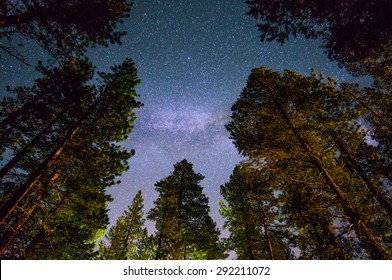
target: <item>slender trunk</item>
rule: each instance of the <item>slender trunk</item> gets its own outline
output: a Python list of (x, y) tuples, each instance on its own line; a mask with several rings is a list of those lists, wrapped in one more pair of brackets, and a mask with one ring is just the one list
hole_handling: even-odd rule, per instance
[[(18, 117), (24, 115), (22, 114), (26, 114), (29, 108), (47, 93), (40, 93), (42, 94), (38, 94), (33, 97), (23, 105), (20, 109), (15, 112), (11, 112), (5, 119), (0, 122), (0, 127), (2, 128), (6, 128), (6, 126), (8, 126), (13, 125), (13, 124)], [(4, 138), (2, 137), (10, 130), (8, 130), (4, 132), (0, 132), (0, 139)]]
[(266, 243), (267, 241), (269, 255), (271, 260), (274, 260), (273, 250), (272, 245), (269, 234), (267, 222), (267, 219), (265, 211), (263, 204), (263, 203), (260, 199), (260, 205), (262, 213), (262, 221), (264, 229), (264, 233), (266, 238)]
[(159, 260), (161, 248), (162, 242), (162, 227), (159, 233), (158, 242), (155, 258), (155, 260)]
[(356, 233), (362, 244), (374, 259), (390, 259), (366, 224), (363, 222), (360, 214), (348, 200), (338, 184), (335, 181), (329, 172), (324, 167), (321, 161), (312, 150), (301, 135), (290, 119), (287, 113), (274, 95), (271, 89), (271, 94), (272, 100), (280, 112), (286, 123), (291, 129), (303, 150), (311, 159), (314, 165), (320, 172), (327, 184), (328, 184), (342, 206), (344, 212), (347, 216), (349, 221), (354, 227)]
[(46, 237), (45, 230), (41, 227), (38, 232), (32, 240), (28, 245), (24, 251), (25, 252), (24, 257), (24, 259), (33, 259), (34, 253), (35, 252), (38, 250), (42, 250), (47, 248), (48, 247), (48, 243), (46, 239)]
[[(185, 248), (182, 231), (182, 212), (183, 196), (184, 180), (184, 176), (183, 172), (185, 171), (182, 171), (181, 178), (181, 184), (179, 189), (178, 198), (178, 228), (180, 236), (179, 244), (180, 252), (183, 245)], [(181, 259), (185, 259), (185, 249), (184, 251), (183, 258)], [(181, 257), (181, 256), (182, 255), (178, 256)]]
[[(1, 238), (0, 243), (0, 257), (7, 248), (7, 247), (19, 232), (20, 230), (33, 213), (39, 204), (44, 193), (44, 189), (40, 187), (37, 191), (36, 196), (33, 203), (28, 210), (21, 212), (20, 216), (11, 225), (7, 225), (7, 228)], [(49, 182), (45, 188), (51, 187), (49, 186), (54, 183), (60, 175), (57, 171), (50, 179)]]
[(13, 168), (14, 168), (17, 163), (32, 150), (37, 143), (48, 133), (49, 133), (52, 127), (57, 121), (61, 119), (67, 110), (65, 107), (56, 117), (55, 117), (50, 120), (50, 121), (43, 130), (34, 137), (29, 143), (10, 160), (0, 171), (0, 180)]
[(381, 206), (383, 207), (392, 220), (392, 203), (388, 199), (388, 194), (379, 186), (372, 181), (372, 180), (361, 167), (352, 157), (350, 153), (343, 143), (340, 141), (336, 135), (332, 134), (333, 139), (342, 154), (347, 160), (357, 174), (365, 183), (370, 192), (373, 194)]
[(61, 153), (65, 147), (72, 139), (79, 129), (82, 124), (96, 107), (100, 100), (99, 96), (89, 108), (71, 128), (64, 137), (59, 143), (56, 147), (39, 166), (27, 179), (12, 196), (8, 201), (4, 203), (0, 210), (0, 223), (4, 223), (6, 220), (17, 206), (26, 196), (35, 185), (44, 173), (53, 163)]
[(374, 110), (366, 104), (359, 98), (352, 93), (348, 92), (347, 92), (353, 99), (359, 103), (375, 117), (388, 126), (392, 129), (392, 125), (389, 121), (379, 114)]
[(162, 246), (163, 232), (166, 221), (167, 211), (167, 207), (165, 204), (163, 211), (162, 220), (160, 230), (159, 232), (158, 243), (156, 251), (155, 260), (159, 260), (160, 258)]
[[(342, 247), (338, 241), (338, 239), (330, 225), (330, 223), (326, 217), (326, 216), (321, 213), (318, 213), (318, 216), (310, 216), (309, 221), (315, 231), (316, 235), (317, 233), (317, 238), (320, 245), (321, 247), (325, 242), (325, 238), (323, 237), (319, 234), (319, 230), (315, 225), (317, 224), (321, 226), (321, 230), (322, 230), (324, 234), (323, 236), (327, 236), (330, 246), (331, 244), (334, 248), (334, 255), (339, 259), (347, 259), (345, 255), (345, 253)], [(307, 188), (306, 191), (309, 197), (312, 197), (311, 189)]]

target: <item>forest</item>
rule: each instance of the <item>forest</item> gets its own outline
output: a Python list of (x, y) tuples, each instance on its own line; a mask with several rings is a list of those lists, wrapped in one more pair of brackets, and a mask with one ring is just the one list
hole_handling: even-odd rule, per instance
[[(108, 71), (98, 71), (88, 54), (90, 50), (101, 47), (109, 49), (121, 45), (126, 32), (119, 27), (132, 15), (133, 3), (128, 0), (72, 0), (68, 1), (36, 0), (17, 1), (3, 0), (0, 5), (0, 61), (6, 57), (22, 65), (34, 67), (39, 76), (29, 84), (4, 86), (0, 94), (0, 259), (147, 260), (208, 260), (232, 258), (242, 260), (340, 260), (363, 259), (387, 260), (392, 258), (392, 4), (389, 0), (368, 1), (364, 0), (301, 1), (297, 0), (249, 0), (242, 3), (247, 9), (246, 17), (253, 19), (261, 42), (279, 43), (283, 45), (297, 37), (320, 41), (325, 56), (356, 77), (365, 77), (372, 81), (366, 85), (341, 82), (314, 69), (307, 75), (290, 70), (279, 71), (260, 65), (252, 69), (238, 98), (231, 107), (231, 117), (225, 128), (242, 159), (235, 167), (227, 182), (215, 188), (220, 192), (219, 213), (225, 222), (219, 227), (211, 214), (210, 201), (202, 185), (204, 177), (187, 158), (175, 163), (170, 174), (154, 183), (156, 198), (151, 209), (144, 209), (144, 190), (138, 190), (128, 207), (113, 224), (109, 223), (108, 204), (114, 200), (107, 190), (119, 184), (121, 175), (130, 168), (130, 159), (138, 152), (122, 144), (133, 134), (137, 120), (135, 111), (144, 109), (137, 87), (141, 81), (134, 61), (130, 58), (111, 66)], [(31, 60), (20, 41), (35, 43), (48, 60)]]

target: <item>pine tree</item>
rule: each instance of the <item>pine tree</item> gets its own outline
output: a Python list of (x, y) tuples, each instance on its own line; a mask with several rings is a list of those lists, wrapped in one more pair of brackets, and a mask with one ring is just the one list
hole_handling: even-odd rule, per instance
[(103, 0), (95, 1), (90, 0), (54, 1), (41, 0), (37, 1), (22, 1), (14, 2), (4, 0), (0, 7), (0, 39), (6, 39), (11, 44), (0, 44), (0, 50), (14, 57), (23, 62), (27, 63), (22, 54), (17, 51), (12, 43), (15, 34), (34, 41), (57, 60), (61, 60), (76, 55), (82, 55), (88, 47), (99, 45), (107, 46), (114, 43), (120, 43), (120, 39), (124, 34), (124, 32), (116, 31), (117, 25), (129, 16), (130, 10), (132, 3), (124, 0), (107, 1)]
[[(101, 82), (99, 86), (86, 85), (93, 73), (92, 68), (82, 60), (74, 60), (64, 68), (46, 69), (46, 76), (38, 80), (33, 88), (21, 88), (16, 90), (18, 94), (16, 102), (6, 100), (5, 104), (20, 104), (21, 108), (35, 96), (40, 96), (29, 107), (27, 111), (13, 111), (20, 115), (5, 127), (21, 140), (17, 142), (7, 137), (2, 144), (2, 148), (13, 152), (12, 168), (7, 168), (1, 182), (1, 218), (6, 229), (4, 239), (8, 244), (3, 243), (1, 249), (4, 258), (91, 258), (95, 244), (93, 239), (97, 232), (106, 228), (108, 222), (106, 204), (111, 198), (105, 194), (106, 188), (117, 183), (115, 178), (127, 169), (127, 160), (134, 153), (117, 144), (126, 138), (132, 129), (132, 124), (135, 119), (133, 109), (142, 105), (136, 101), (135, 85), (139, 82), (133, 62), (129, 59), (119, 66), (112, 67), (112, 73), (100, 73)], [(51, 115), (59, 116), (55, 122), (44, 117)], [(34, 129), (45, 123), (49, 123), (42, 131)], [(30, 213), (28, 219), (20, 218), (26, 213)], [(18, 228), (11, 236), (6, 232)], [(57, 83), (58, 79), (64, 83)]]
[[(360, 138), (362, 134), (354, 132), (356, 118), (360, 117), (353, 101), (343, 102), (345, 95), (336, 90), (332, 79), (325, 83), (315, 77), (305, 77), (290, 71), (285, 71), (283, 76), (264, 68), (255, 68), (248, 79), (247, 87), (243, 91), (240, 98), (232, 107), (232, 120), (227, 127), (236, 146), (242, 154), (250, 157), (273, 171), (286, 181), (292, 182), (294, 186), (302, 182), (312, 187), (309, 193), (311, 197), (316, 196), (325, 201), (325, 208), (319, 218), (327, 222), (326, 226), (334, 224), (350, 230), (341, 232), (347, 239), (351, 238), (350, 233), (354, 229), (358, 241), (372, 258), (389, 259), (386, 245), (379, 242), (378, 228), (376, 224), (380, 222), (389, 226), (388, 218), (383, 212), (383, 206), (374, 194), (364, 178), (346, 168), (350, 160), (333, 136), (346, 137), (355, 136)], [(348, 147), (363, 142), (363, 138), (356, 142), (347, 141)], [(328, 212), (332, 213), (332, 218), (324, 215)]]
[(262, 172), (246, 162), (243, 162), (235, 167), (228, 183), (221, 186), (221, 193), (227, 204), (220, 200), (220, 213), (226, 220), (224, 227), (230, 231), (230, 235), (226, 242), (229, 250), (234, 250), (238, 259), (289, 259), (293, 257), (289, 240), (290, 236), (285, 224), (283, 222), (282, 213), (279, 213), (280, 206), (271, 181), (268, 174)]
[(344, 1), (340, 0), (324, 1), (260, 0), (250, 0), (245, 1), (249, 8), (248, 14), (257, 19), (257, 27), (261, 34), (261, 40), (284, 42), (291, 36), (303, 35), (307, 38), (321, 38), (322, 46), (330, 59), (336, 60), (339, 64), (355, 74), (372, 75), (376, 80), (376, 85), (389, 91), (392, 89), (391, 78), (391, 37), (392, 31), (390, 19), (392, 15), (392, 4), (389, 0), (370, 1), (363, 0), (355, 1)]
[(154, 203), (155, 207), (151, 209), (148, 215), (148, 219), (156, 222), (156, 232), (155, 236), (156, 242), (156, 259), (215, 259), (224, 257), (218, 243), (219, 232), (209, 214), (208, 198), (203, 193), (200, 182), (204, 177), (199, 173), (195, 173), (191, 164), (186, 159), (175, 164), (173, 173), (155, 184), (155, 188), (159, 195), (157, 199)]
[(140, 189), (133, 199), (131, 205), (128, 206), (128, 210), (125, 210), (122, 215), (118, 218), (115, 225), (110, 228), (109, 232), (106, 236), (106, 240), (107, 246), (101, 246), (100, 253), (102, 259), (122, 260), (133, 259), (137, 259), (137, 256), (142, 253), (137, 251), (140, 249), (139, 244), (146, 235), (145, 229), (143, 228), (145, 219), (142, 217), (144, 216), (143, 209), (143, 198)]

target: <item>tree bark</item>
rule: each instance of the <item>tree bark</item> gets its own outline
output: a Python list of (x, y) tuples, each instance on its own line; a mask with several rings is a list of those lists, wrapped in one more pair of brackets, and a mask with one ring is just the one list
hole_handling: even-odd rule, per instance
[[(36, 197), (33, 203), (27, 211), (23, 211), (17, 219), (17, 220), (12, 223), (12, 225), (6, 224), (7, 228), (1, 238), (0, 245), (0, 257), (4, 252), (10, 243), (16, 236), (25, 223), (35, 211), (44, 193), (44, 188), (37, 189)], [(57, 171), (50, 179), (46, 187), (47, 189), (50, 185), (54, 183), (60, 175)]]

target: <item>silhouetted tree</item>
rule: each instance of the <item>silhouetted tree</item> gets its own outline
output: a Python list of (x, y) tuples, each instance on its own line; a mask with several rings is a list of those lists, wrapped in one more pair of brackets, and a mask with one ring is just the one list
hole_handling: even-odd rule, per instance
[(202, 192), (202, 188), (199, 184), (204, 177), (200, 174), (193, 171), (192, 164), (185, 160), (175, 164), (173, 173), (155, 185), (159, 195), (157, 199), (154, 203), (156, 206), (149, 211), (148, 218), (156, 223), (156, 259), (215, 259), (223, 257), (223, 253), (218, 243), (219, 232), (209, 214), (208, 198)]
[(0, 44), (0, 49), (24, 62), (23, 56), (17, 51), (17, 47), (11, 43), (16, 33), (28, 39), (31, 39), (56, 58), (59, 59), (73, 55), (81, 55), (89, 47), (97, 44), (107, 46), (114, 43), (119, 43), (120, 39), (124, 32), (116, 31), (117, 25), (123, 21), (123, 19), (129, 17), (130, 10), (132, 3), (126, 0), (116, 0), (112, 1), (102, 0), (83, 0), (55, 1), (51, 0), (25, 1), (15, 1), (3, 0), (0, 9), (0, 38), (4, 42)]
[(123, 260), (132, 259), (137, 259), (137, 255), (142, 254), (137, 250), (140, 249), (139, 244), (146, 234), (144, 227), (143, 198), (140, 190), (135, 196), (132, 202), (119, 218), (117, 220), (115, 225), (110, 228), (109, 232), (106, 237), (107, 246), (104, 241), (100, 244), (99, 253), (101, 259)]
[(258, 20), (257, 27), (261, 33), (261, 40), (284, 42), (288, 40), (290, 35), (302, 34), (307, 38), (321, 38), (323, 46), (330, 59), (338, 61), (340, 65), (357, 74), (371, 74), (378, 82), (378, 86), (391, 90), (391, 83), (392, 73), (390, 67), (391, 63), (392, 7), (392, 2), (387, 0), (371, 1), (364, 0), (356, 1), (339, 0), (327, 1), (314, 0), (310, 1), (294, 0), (246, 0), (249, 8), (248, 14)]
[[(116, 177), (127, 169), (127, 160), (134, 153), (117, 144), (125, 139), (131, 131), (135, 118), (133, 109), (142, 106), (136, 99), (134, 88), (139, 82), (133, 62), (129, 58), (120, 65), (111, 68), (111, 73), (98, 73), (102, 80), (98, 86), (87, 85), (89, 79), (93, 74), (93, 67), (84, 60), (76, 59), (62, 68), (46, 69), (46, 76), (36, 81), (32, 88), (18, 88), (16, 102), (5, 101), (4, 105), (15, 105), (10, 113), (14, 115), (4, 128), (17, 138), (4, 136), (1, 149), (8, 151), (12, 166), (7, 167), (7, 160), (1, 181), (1, 206), (0, 210), (2, 226), (6, 230), (3, 237), (7, 244), (2, 243), (3, 258), (90, 258), (95, 245), (94, 238), (97, 232), (105, 229), (108, 222), (106, 204), (111, 198), (104, 193), (107, 187), (116, 184)], [(12, 238), (6, 233), (15, 229)], [(3, 111), (8, 112), (7, 106)], [(9, 119), (5, 113), (5, 120)]]

